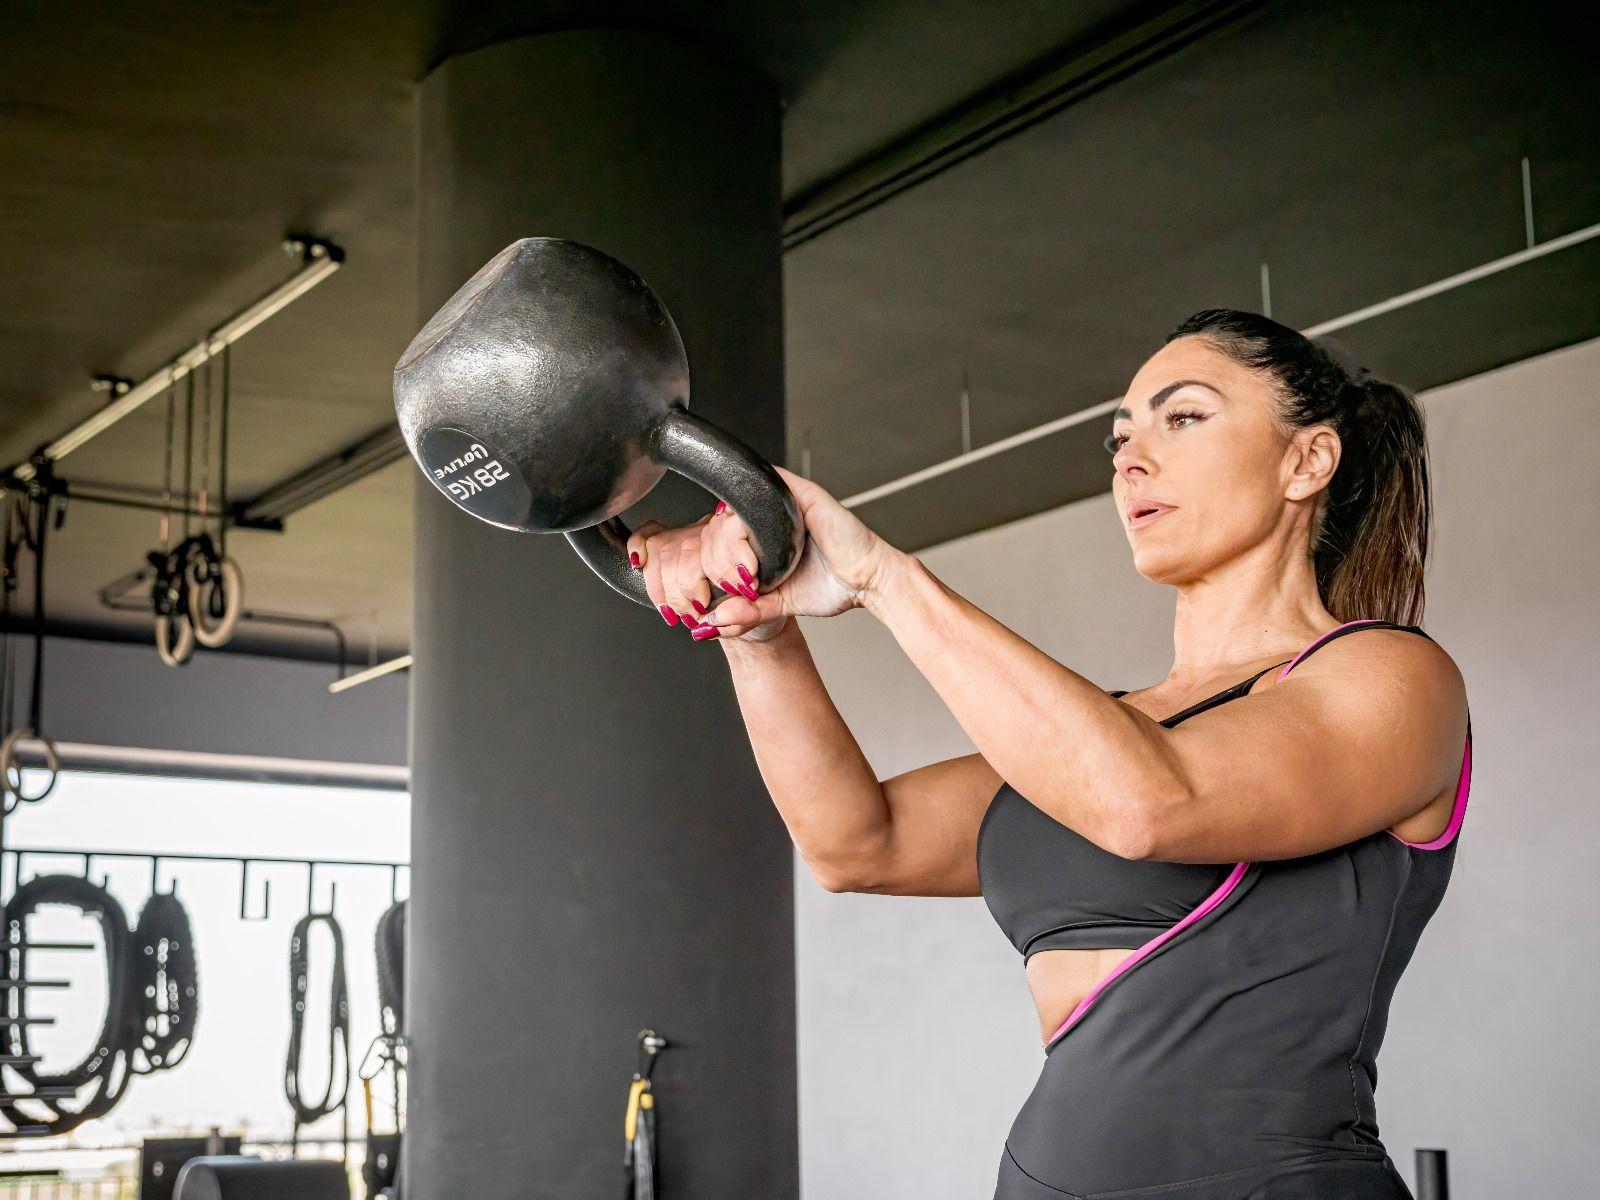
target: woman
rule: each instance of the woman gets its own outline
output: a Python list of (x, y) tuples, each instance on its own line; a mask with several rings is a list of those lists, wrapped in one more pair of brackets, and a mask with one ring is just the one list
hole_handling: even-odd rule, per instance
[[(1340, 364), (1300, 333), (1255, 314), (1209, 309), (1182, 323), (1132, 380), (1108, 438), (1117, 510), (1141, 575), (1177, 588), (1173, 667), (1160, 684), (1107, 694), (943, 586), (916, 558), (888, 546), (820, 487), (783, 471), (803, 513), (809, 545), (795, 574), (765, 596), (751, 586), (753, 559), (741, 522), (724, 508), (688, 529), (643, 525), (629, 545), (666, 620), (723, 643), (759, 768), (801, 855), (826, 889), (906, 895), (981, 895), (1024, 959), (1047, 1056), (1038, 1083), (1012, 1126), (1000, 1161), (996, 1200), (1072, 1197), (1204, 1200), (1410, 1197), (1377, 1135), (1375, 1063), (1395, 985), (1448, 882), (1471, 774), (1465, 685), (1452, 659), (1419, 629), (1430, 504), (1422, 413), (1408, 392)], [(829, 616), (861, 606), (883, 621), (968, 733), (979, 752), (878, 781), (828, 697), (792, 615)], [(731, 596), (707, 615), (713, 580)]]

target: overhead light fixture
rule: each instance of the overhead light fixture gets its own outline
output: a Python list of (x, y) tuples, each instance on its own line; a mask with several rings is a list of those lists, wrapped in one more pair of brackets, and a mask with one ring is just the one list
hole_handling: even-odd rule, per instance
[(412, 654), (405, 654), (352, 675), (348, 676), (328, 685), (329, 693), (338, 693), (388, 674), (407, 669), (412, 665), (413, 659)]
[(234, 520), (238, 525), (249, 527), (278, 522), (318, 500), (371, 474), (406, 455), (406, 446), (398, 426), (391, 423), (236, 507)]
[(56, 462), (169, 388), (339, 269), (345, 257), (342, 248), (321, 239), (293, 235), (283, 243), (286, 251), (300, 255), (302, 266), (296, 274), (204, 337), (200, 341), (138, 383), (113, 378), (100, 381), (100, 390), (109, 391), (114, 397), (108, 404), (40, 449), (32, 458), (11, 468), (8, 475), (24, 483), (39, 473), (38, 461)]

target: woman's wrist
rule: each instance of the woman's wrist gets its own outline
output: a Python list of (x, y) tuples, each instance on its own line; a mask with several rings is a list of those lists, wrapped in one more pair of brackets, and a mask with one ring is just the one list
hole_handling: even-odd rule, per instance
[(785, 615), (777, 629), (770, 636), (760, 639), (748, 637), (720, 636), (716, 639), (722, 646), (726, 655), (731, 659), (756, 658), (766, 658), (783, 652), (799, 637), (798, 624), (792, 616)]
[(885, 545), (885, 553), (874, 569), (867, 584), (861, 591), (859, 605), (881, 621), (886, 621), (889, 614), (901, 601), (909, 589), (915, 586), (919, 576), (925, 574), (923, 564), (913, 555)]

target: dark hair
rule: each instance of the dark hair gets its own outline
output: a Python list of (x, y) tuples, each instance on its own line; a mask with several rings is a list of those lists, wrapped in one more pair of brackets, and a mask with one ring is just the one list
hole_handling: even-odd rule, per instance
[(1340, 435), (1341, 458), (1319, 509), (1310, 547), (1322, 603), (1340, 622), (1369, 617), (1405, 624), (1420, 623), (1424, 605), (1424, 573), (1432, 509), (1424, 415), (1411, 391), (1373, 376), (1363, 367), (1350, 370), (1348, 353), (1335, 342), (1319, 343), (1260, 314), (1228, 309), (1208, 309), (1193, 314), (1167, 336), (1166, 342), (1185, 336), (1200, 336), (1235, 362), (1270, 377), (1278, 397), (1277, 416), (1289, 429), (1327, 423)]

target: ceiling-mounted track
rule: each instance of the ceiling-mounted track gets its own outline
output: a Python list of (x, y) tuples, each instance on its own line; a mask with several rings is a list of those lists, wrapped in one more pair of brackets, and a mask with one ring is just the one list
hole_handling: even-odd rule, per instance
[(345, 256), (341, 248), (322, 239), (294, 236), (284, 241), (285, 250), (300, 257), (301, 268), (290, 278), (203, 337), (200, 341), (137, 383), (118, 379), (101, 379), (101, 387), (113, 395), (111, 402), (39, 449), (31, 458), (10, 468), (5, 477), (23, 484), (37, 477), (42, 466), (55, 463), (166, 390), (339, 269)]

